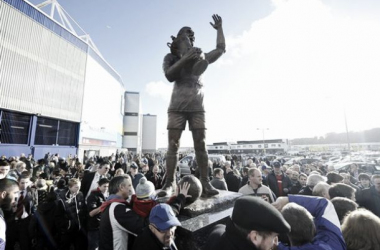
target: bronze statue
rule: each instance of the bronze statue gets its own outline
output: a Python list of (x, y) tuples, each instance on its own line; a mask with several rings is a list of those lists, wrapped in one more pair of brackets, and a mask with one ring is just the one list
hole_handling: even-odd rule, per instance
[(163, 196), (170, 195), (176, 190), (175, 173), (178, 160), (178, 151), (182, 132), (185, 128), (187, 120), (193, 137), (196, 159), (200, 174), (200, 181), (202, 185), (202, 196), (213, 196), (219, 193), (216, 189), (211, 186), (207, 174), (208, 156), (205, 143), (205, 112), (203, 104), (203, 97), (202, 84), (200, 76), (207, 68), (209, 64), (214, 63), (225, 51), (225, 40), (222, 27), (222, 18), (217, 15), (212, 15), (214, 23), (209, 22), (213, 28), (217, 30), (217, 39), (216, 48), (208, 53), (202, 53), (202, 50), (193, 46), (195, 38), (194, 33), (190, 27), (183, 27), (178, 33), (177, 37), (172, 36), (172, 43), (168, 43), (171, 52), (164, 57), (163, 68), (165, 75), (169, 82), (174, 82), (174, 86), (168, 111), (168, 136), (169, 142), (166, 160), (167, 172), (166, 182), (162, 190), (158, 195)]

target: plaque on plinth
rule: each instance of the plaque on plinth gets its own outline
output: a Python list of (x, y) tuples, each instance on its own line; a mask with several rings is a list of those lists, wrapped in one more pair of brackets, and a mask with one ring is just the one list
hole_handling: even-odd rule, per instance
[(235, 200), (241, 196), (242, 194), (234, 192), (219, 190), (219, 195), (207, 198), (200, 198), (193, 203), (183, 208), (178, 217), (181, 222), (182, 226), (177, 228), (176, 235), (177, 233), (176, 244), (179, 249), (190, 250), (202, 249), (206, 242), (211, 229), (218, 224), (225, 224), (227, 218), (231, 216)]

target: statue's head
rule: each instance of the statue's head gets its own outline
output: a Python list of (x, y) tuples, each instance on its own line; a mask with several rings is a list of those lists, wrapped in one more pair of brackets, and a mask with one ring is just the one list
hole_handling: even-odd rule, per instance
[(191, 43), (192, 47), (195, 40), (195, 38), (193, 30), (189, 27), (184, 26), (186, 27), (181, 28), (178, 33), (177, 36), (178, 37), (183, 36), (181, 35), (186, 35), (189, 39)]
[(191, 48), (193, 47), (193, 43), (195, 39), (194, 34), (194, 33), (190, 27), (182, 27), (178, 33), (177, 37), (171, 36), (172, 40), (172, 43), (167, 44), (170, 49), (172, 54), (181, 57)]

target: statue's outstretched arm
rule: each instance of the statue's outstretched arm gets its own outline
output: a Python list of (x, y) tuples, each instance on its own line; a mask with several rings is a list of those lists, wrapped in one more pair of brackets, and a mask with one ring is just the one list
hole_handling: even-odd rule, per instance
[(222, 26), (222, 18), (218, 15), (213, 15), (212, 18), (213, 16), (214, 23), (210, 22), (211, 26), (215, 29), (217, 30), (217, 34), (216, 49), (213, 50), (208, 53), (205, 54), (205, 57), (208, 62), (211, 63), (215, 62), (224, 52), (225, 54), (225, 39)]

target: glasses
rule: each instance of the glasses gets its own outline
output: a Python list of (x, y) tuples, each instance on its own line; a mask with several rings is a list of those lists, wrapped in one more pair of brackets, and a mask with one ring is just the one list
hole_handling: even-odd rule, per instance
[(164, 231), (159, 230), (155, 225), (151, 224), (158, 232), (162, 234), (166, 234), (172, 232), (174, 232), (176, 230), (176, 226), (172, 227), (171, 227), (168, 229)]

